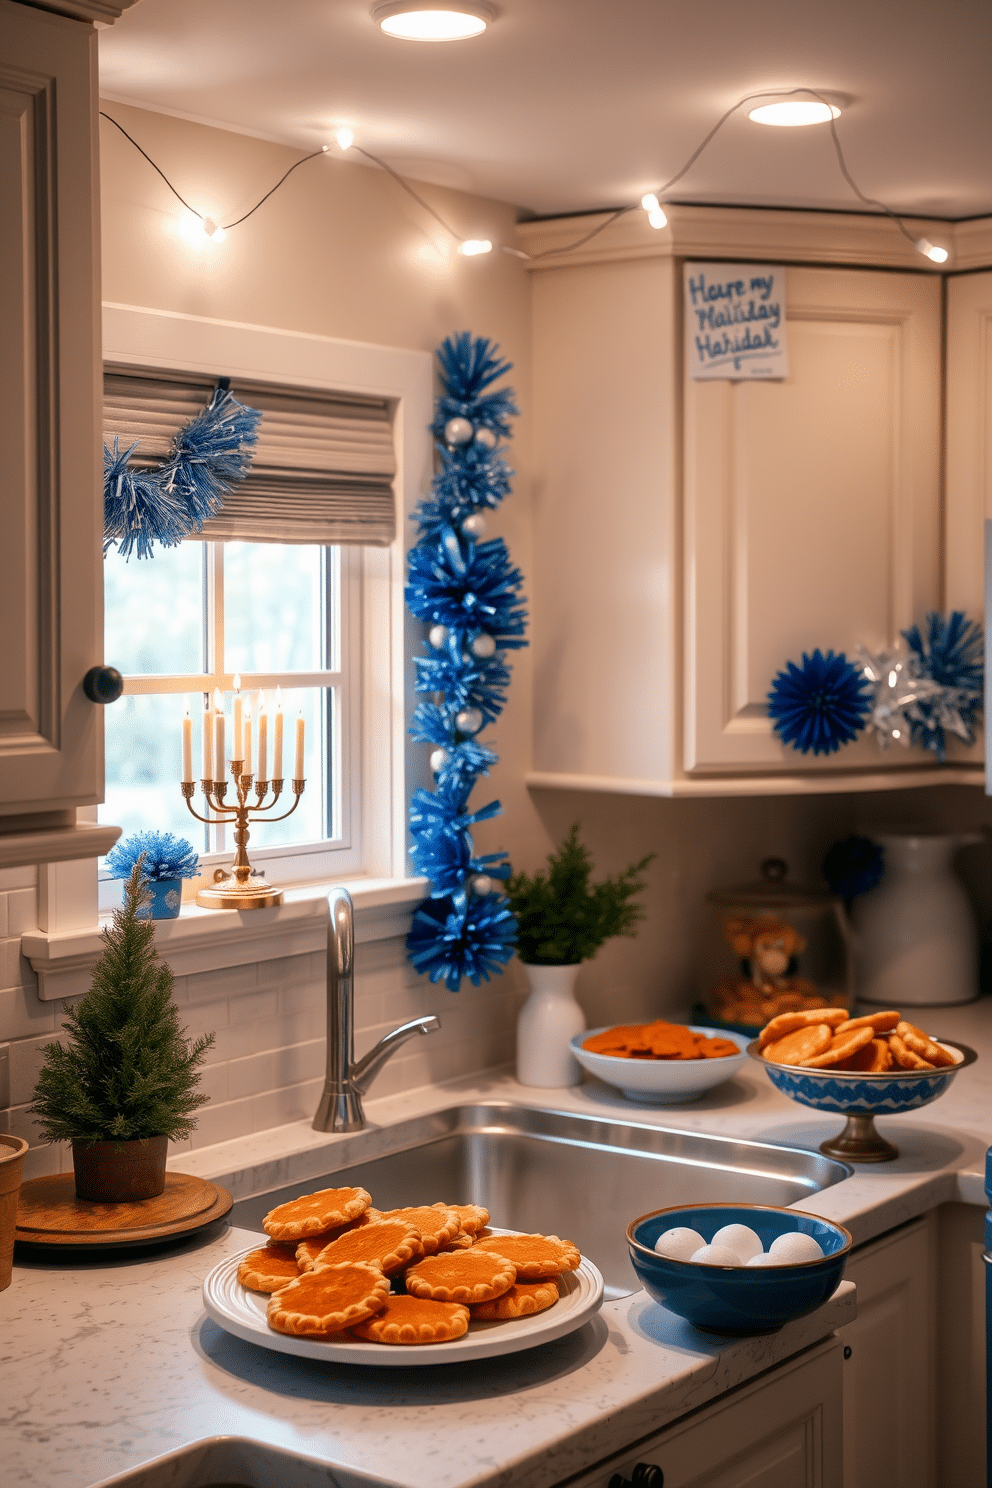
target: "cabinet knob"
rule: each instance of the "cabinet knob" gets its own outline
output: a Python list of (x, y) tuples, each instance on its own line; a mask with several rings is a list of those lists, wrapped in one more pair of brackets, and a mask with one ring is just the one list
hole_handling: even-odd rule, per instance
[(123, 675), (115, 668), (108, 666), (94, 666), (85, 674), (82, 685), (86, 696), (94, 703), (105, 705), (115, 702), (122, 694), (124, 687)]
[(609, 1481), (608, 1488), (664, 1488), (664, 1476), (663, 1471), (658, 1465), (643, 1463), (637, 1463), (634, 1467), (629, 1481), (618, 1473), (614, 1474)]

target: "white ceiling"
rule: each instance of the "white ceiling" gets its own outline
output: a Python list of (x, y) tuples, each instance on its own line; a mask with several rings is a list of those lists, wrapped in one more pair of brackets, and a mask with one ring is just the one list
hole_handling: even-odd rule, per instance
[[(992, 122), (989, 105), (992, 7), (987, 0), (611, 0), (497, 0), (497, 18), (483, 38), (433, 45), (387, 39), (370, 21), (371, 0), (142, 0), (100, 35), (101, 86), (110, 97), (313, 150), (346, 123), (361, 143), (405, 174), (513, 203), (531, 214), (551, 215), (627, 204), (677, 171), (722, 112), (747, 92), (804, 85), (848, 95), (838, 129), (854, 177), (864, 191), (902, 212), (956, 218), (992, 213)], [(771, 129), (748, 123), (744, 110), (728, 123), (672, 194), (672, 200), (861, 210), (838, 170), (827, 128)]]

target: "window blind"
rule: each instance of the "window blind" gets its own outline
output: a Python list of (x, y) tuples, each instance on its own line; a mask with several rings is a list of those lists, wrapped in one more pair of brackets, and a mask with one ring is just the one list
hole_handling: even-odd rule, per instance
[[(396, 468), (390, 411), (387, 400), (246, 382), (232, 377), (231, 390), (240, 401), (263, 411), (249, 474), (225, 496), (221, 513), (204, 524), (201, 539), (306, 544), (390, 544), (396, 532), (393, 484)], [(104, 372), (104, 442), (111, 446), (115, 435), (122, 450), (140, 440), (132, 460), (138, 466), (156, 466), (164, 460), (176, 431), (207, 406), (217, 379), (115, 368)]]

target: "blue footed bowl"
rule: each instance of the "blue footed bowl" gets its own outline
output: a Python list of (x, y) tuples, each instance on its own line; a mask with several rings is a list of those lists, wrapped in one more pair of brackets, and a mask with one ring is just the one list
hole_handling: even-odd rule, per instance
[[(645, 1289), (655, 1300), (701, 1329), (728, 1334), (755, 1334), (775, 1331), (789, 1321), (814, 1311), (830, 1298), (841, 1279), (853, 1238), (844, 1227), (810, 1214), (786, 1208), (741, 1204), (702, 1204), (664, 1208), (638, 1218), (627, 1227), (627, 1239), (632, 1264)], [(823, 1259), (796, 1264), (752, 1268), (711, 1266), (659, 1256), (653, 1248), (659, 1236), (670, 1228), (685, 1226), (697, 1230), (708, 1244), (717, 1230), (730, 1223), (746, 1224), (758, 1234), (766, 1251), (778, 1235), (799, 1231), (815, 1238), (825, 1253)]]
[(935, 1070), (902, 1071), (871, 1075), (850, 1071), (836, 1071), (829, 1069), (805, 1069), (766, 1061), (759, 1051), (758, 1041), (752, 1041), (746, 1051), (760, 1063), (774, 1086), (792, 1099), (808, 1107), (849, 1116), (862, 1115), (896, 1114), (924, 1106), (941, 1096), (959, 1070), (974, 1062), (977, 1057), (973, 1051), (961, 1045), (943, 1044), (957, 1059), (956, 1064)]

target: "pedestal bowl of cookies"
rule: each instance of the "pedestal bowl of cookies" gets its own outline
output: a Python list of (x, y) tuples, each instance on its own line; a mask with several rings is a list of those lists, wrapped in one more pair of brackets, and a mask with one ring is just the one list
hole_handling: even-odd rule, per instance
[(885, 1010), (854, 1018), (841, 1009), (825, 1007), (813, 1010), (785, 1013), (771, 1020), (746, 1052), (760, 1063), (777, 1089), (807, 1107), (842, 1114), (848, 1119), (842, 1132), (820, 1144), (820, 1151), (831, 1157), (859, 1163), (891, 1161), (898, 1156), (898, 1148), (876, 1131), (874, 1118), (915, 1110), (939, 1098), (959, 1071), (976, 1061), (977, 1054), (967, 1046), (938, 1039), (904, 1017), (898, 1010)]

